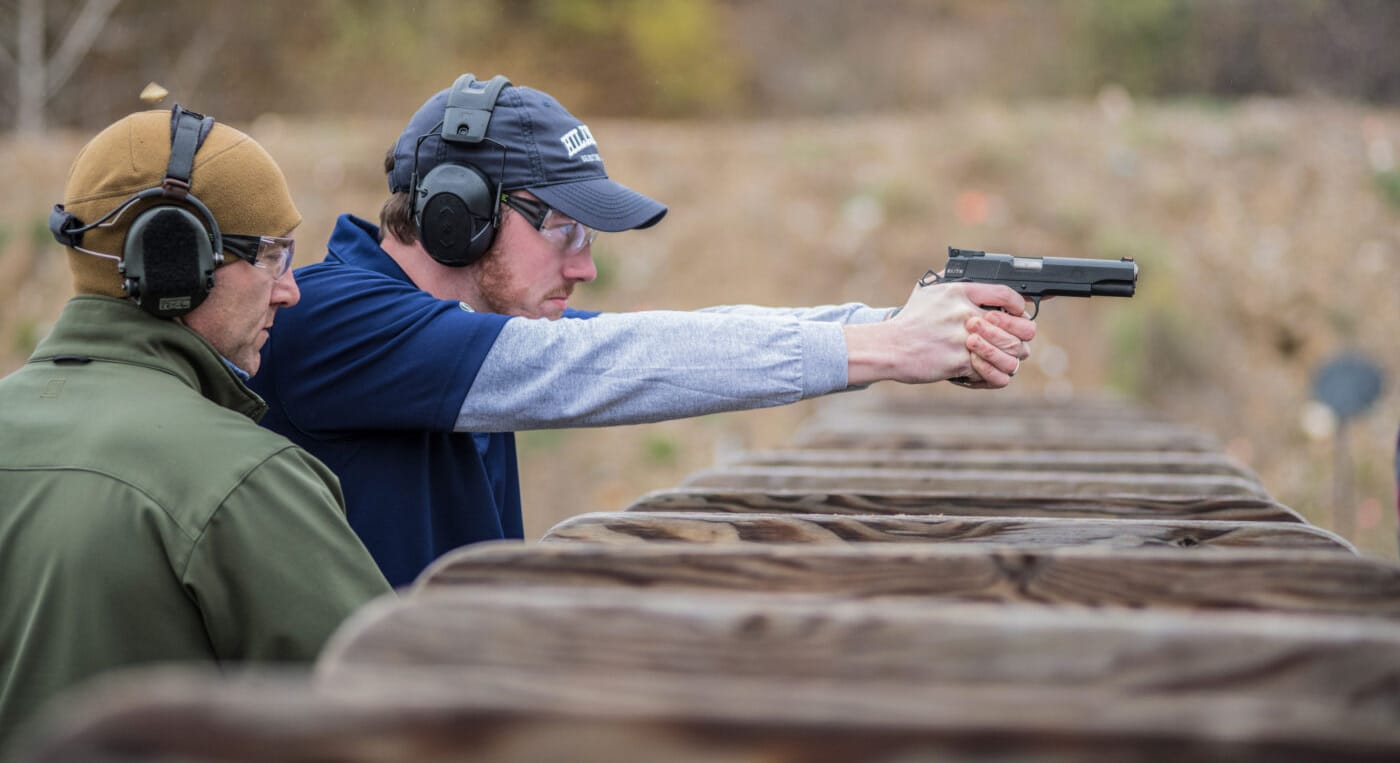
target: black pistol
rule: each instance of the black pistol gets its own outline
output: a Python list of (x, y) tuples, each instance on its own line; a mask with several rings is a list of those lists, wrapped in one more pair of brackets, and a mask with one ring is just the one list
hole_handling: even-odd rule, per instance
[(1041, 298), (1048, 296), (1065, 296), (1082, 297), (1099, 296), (1132, 297), (1135, 292), (1139, 266), (1130, 258), (1125, 257), (1118, 261), (1080, 258), (1026, 257), (949, 247), (948, 261), (942, 276), (930, 269), (918, 283), (925, 286), (935, 283), (970, 282), (1006, 285), (1033, 302), (1035, 309), (1032, 320), (1038, 315)]

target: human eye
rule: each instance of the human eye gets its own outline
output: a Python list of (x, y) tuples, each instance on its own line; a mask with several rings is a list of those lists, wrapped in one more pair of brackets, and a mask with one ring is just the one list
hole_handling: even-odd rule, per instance
[(281, 240), (264, 240), (259, 248), (256, 264), (270, 271), (278, 278), (285, 271), (290, 262), (290, 253), (292, 248), (290, 242)]
[(572, 242), (580, 225), (575, 222), (566, 222), (561, 224), (549, 227), (543, 228), (542, 233), (552, 240), (561, 243), (567, 243)]

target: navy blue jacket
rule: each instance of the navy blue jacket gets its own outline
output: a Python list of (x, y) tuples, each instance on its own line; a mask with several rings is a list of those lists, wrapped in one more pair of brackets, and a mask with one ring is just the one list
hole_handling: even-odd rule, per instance
[(409, 584), (428, 563), (453, 548), (482, 540), (523, 537), (518, 469), (513, 433), (453, 433), (453, 428), (463, 400), (508, 316), (467, 311), (459, 302), (440, 300), (419, 289), (379, 246), (377, 227), (345, 214), (338, 219), (324, 261), (295, 271), (302, 298), (295, 307), (280, 310), (262, 356), (262, 367), (250, 384), (271, 406), (262, 424), (284, 435), (323, 460), (341, 479), (350, 522), (393, 586)]

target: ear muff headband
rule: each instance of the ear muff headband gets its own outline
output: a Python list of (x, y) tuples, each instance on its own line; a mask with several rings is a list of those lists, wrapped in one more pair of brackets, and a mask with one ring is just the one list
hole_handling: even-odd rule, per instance
[(419, 151), (423, 141), (435, 134), (449, 143), (477, 143), (487, 140), (486, 133), (499, 92), (512, 83), (500, 74), (482, 84), (471, 73), (460, 76), (450, 91), (440, 130), (419, 137), (414, 154), (412, 205), (414, 221), (424, 248), (435, 261), (453, 267), (467, 266), (479, 260), (490, 249), (499, 217), (500, 184), (491, 182), (487, 175), (472, 165), (445, 162), (435, 167), (420, 180), (417, 166)]
[(478, 143), (484, 140), (495, 105), (501, 91), (512, 83), (505, 77), (499, 74), (484, 83), (478, 82), (473, 74), (467, 73), (458, 78), (449, 94), (441, 132), (443, 139), (452, 142)]
[(81, 250), (83, 233), (106, 223), (140, 201), (159, 197), (181, 202), (199, 213), (199, 218), (182, 205), (170, 203), (157, 204), (141, 212), (128, 228), (118, 269), (124, 278), (124, 290), (143, 310), (157, 317), (168, 318), (183, 315), (201, 304), (213, 287), (213, 272), (222, 261), (222, 236), (213, 214), (201, 200), (189, 193), (194, 157), (214, 124), (213, 119), (175, 105), (172, 110), (171, 151), (162, 185), (144, 189), (127, 198), (94, 223), (86, 224), (64, 209), (63, 204), (56, 204), (49, 217), (49, 230), (61, 245)]

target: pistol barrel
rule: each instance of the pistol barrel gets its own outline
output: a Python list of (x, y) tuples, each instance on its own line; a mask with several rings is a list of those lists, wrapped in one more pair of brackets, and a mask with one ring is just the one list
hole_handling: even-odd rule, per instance
[(1135, 292), (1135, 281), (1104, 281), (1092, 285), (1091, 290), (1091, 294), (1097, 296), (1130, 297), (1134, 296)]

